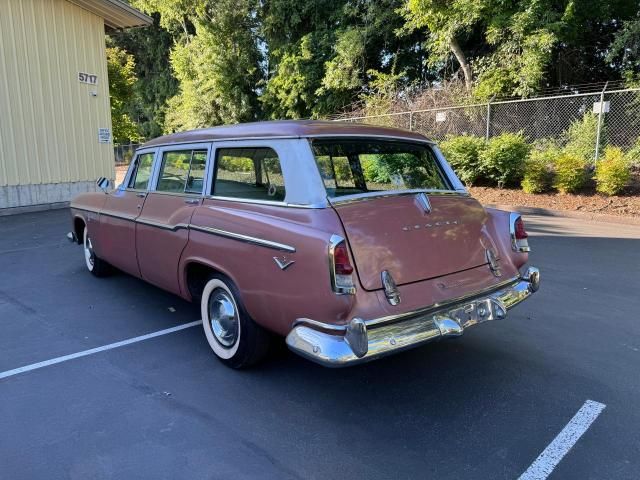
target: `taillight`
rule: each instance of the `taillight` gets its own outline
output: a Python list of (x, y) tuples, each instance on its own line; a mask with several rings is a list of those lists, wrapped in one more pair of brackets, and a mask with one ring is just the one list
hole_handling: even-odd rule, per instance
[(528, 237), (522, 217), (519, 214), (511, 212), (510, 217), (510, 232), (512, 247), (513, 251), (525, 253), (531, 251), (527, 239)]
[(338, 235), (332, 235), (329, 246), (329, 253), (330, 275), (332, 287), (333, 291), (339, 294), (355, 294), (355, 287), (353, 277), (354, 268), (351, 263), (349, 254), (346, 242), (344, 238)]
[(522, 217), (518, 217), (515, 222), (515, 238), (519, 240), (521, 239), (525, 239), (528, 237)]
[(336, 246), (334, 250), (334, 259), (335, 271), (337, 275), (351, 275), (353, 272), (353, 268), (350, 262), (349, 255), (347, 250), (346, 243), (343, 241)]

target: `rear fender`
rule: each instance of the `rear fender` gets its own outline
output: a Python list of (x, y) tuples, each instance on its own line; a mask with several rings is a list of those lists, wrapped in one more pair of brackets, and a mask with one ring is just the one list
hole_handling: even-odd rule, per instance
[(511, 264), (518, 270), (528, 262), (528, 253), (522, 252), (517, 252), (512, 248), (512, 244), (510, 232), (510, 217), (512, 212), (491, 208), (485, 208), (489, 217), (487, 227), (491, 235), (499, 250), (499, 256), (503, 262), (506, 261)]

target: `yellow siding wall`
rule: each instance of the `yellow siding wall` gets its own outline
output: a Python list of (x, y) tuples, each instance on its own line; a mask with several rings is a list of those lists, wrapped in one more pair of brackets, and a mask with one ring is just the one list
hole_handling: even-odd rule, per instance
[[(0, 186), (60, 183), (95, 180), (99, 176), (114, 177), (113, 145), (98, 143), (98, 128), (111, 128), (110, 109), (105, 52), (105, 39), (103, 19), (64, 0), (0, 0)], [(78, 82), (78, 71), (98, 75), (98, 85), (89, 85)], [(93, 90), (97, 93), (96, 97), (89, 95)]]

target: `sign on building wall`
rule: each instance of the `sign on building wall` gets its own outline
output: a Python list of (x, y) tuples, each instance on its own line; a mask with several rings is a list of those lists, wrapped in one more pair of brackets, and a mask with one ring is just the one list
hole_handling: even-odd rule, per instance
[(97, 85), (98, 81), (98, 79), (97, 75), (83, 72), (78, 72), (78, 78), (79, 82), (88, 84), (93, 85)]
[(111, 133), (109, 128), (99, 128), (98, 131), (98, 137), (99, 143), (110, 143), (111, 139)]

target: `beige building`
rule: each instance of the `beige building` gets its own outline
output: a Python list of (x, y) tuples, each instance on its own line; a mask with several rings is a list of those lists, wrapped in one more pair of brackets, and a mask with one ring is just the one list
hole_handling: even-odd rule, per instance
[(114, 178), (114, 164), (105, 44), (105, 31), (148, 25), (152, 19), (119, 0), (0, 0), (0, 214), (61, 205), (78, 193), (95, 189), (95, 179), (101, 176)]

